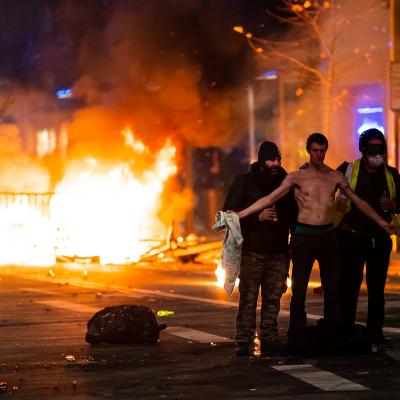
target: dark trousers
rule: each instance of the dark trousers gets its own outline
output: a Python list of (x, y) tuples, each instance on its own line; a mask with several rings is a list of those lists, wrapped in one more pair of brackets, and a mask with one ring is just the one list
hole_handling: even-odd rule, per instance
[(339, 287), (341, 311), (345, 326), (350, 328), (355, 322), (357, 305), (359, 293), (363, 278), (364, 263), (366, 266), (366, 282), (368, 293), (368, 308), (367, 327), (376, 335), (381, 336), (383, 327), (385, 302), (384, 295), (384, 291), (392, 246), (392, 242), (389, 235), (378, 235), (373, 238), (347, 230), (339, 230), (338, 233), (342, 255), (341, 258), (340, 281)]
[(236, 320), (236, 331), (235, 340), (238, 342), (253, 342), (256, 325), (256, 313), (259, 290), (261, 286), (262, 303), (261, 310), (260, 335), (260, 339), (268, 341), (277, 337), (278, 333), (278, 328), (277, 319), (280, 308), (280, 300), (282, 295), (286, 289), (286, 282), (289, 266), (289, 259), (286, 253), (267, 255), (247, 251), (243, 251), (241, 262), (239, 290), (240, 294), (239, 305)]
[(305, 310), (305, 304), (309, 280), (314, 261), (317, 260), (319, 264), (321, 282), (324, 294), (324, 319), (335, 327), (340, 321), (339, 303), (338, 294), (339, 268), (339, 249), (335, 231), (332, 230), (320, 233), (295, 233), (292, 242), (293, 261), (292, 280), (292, 296), (290, 306), (290, 320), (288, 336), (304, 328), (307, 323), (307, 318)]

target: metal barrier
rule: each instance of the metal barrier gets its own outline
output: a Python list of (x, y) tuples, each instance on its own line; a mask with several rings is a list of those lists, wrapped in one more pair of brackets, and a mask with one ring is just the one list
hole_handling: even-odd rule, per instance
[[(0, 234), (7, 238), (7, 244), (14, 253), (31, 253), (40, 247), (50, 247), (58, 261), (76, 261), (80, 262), (81, 259), (87, 261), (88, 257), (83, 257), (73, 252), (74, 256), (65, 256), (72, 253), (69, 245), (71, 236), (68, 227), (58, 226), (58, 222), (54, 218), (50, 205), (57, 195), (61, 199), (66, 196), (78, 196), (73, 194), (46, 192), (41, 193), (27, 192), (0, 192), (0, 213), (6, 212), (7, 218), (0, 218)], [(169, 245), (170, 230), (168, 230), (167, 239), (162, 238), (140, 237), (139, 241), (147, 243), (150, 248), (163, 246), (165, 240)], [(93, 254), (90, 258), (94, 262), (98, 262), (98, 254)], [(8, 214), (8, 210), (13, 211)], [(29, 218), (33, 215), (32, 219)]]
[(49, 212), (49, 208), (50, 202), (52, 197), (56, 195), (55, 193), (43, 193), (21, 192), (16, 193), (14, 192), (0, 192), (0, 208), (7, 208), (13, 205), (21, 204), (29, 207), (33, 207), (41, 211), (46, 216)]

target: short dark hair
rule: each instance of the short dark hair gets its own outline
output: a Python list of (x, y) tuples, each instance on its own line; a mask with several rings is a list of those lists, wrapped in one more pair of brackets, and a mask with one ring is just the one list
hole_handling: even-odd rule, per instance
[(319, 133), (313, 133), (307, 138), (306, 147), (306, 148), (309, 153), (312, 142), (313, 143), (316, 143), (320, 145), (326, 145), (326, 149), (328, 149), (328, 139), (323, 134)]

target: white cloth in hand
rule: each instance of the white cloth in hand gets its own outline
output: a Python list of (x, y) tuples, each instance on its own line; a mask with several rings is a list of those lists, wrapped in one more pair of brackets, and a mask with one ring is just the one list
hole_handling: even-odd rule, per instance
[(217, 211), (215, 218), (215, 223), (212, 228), (214, 231), (219, 232), (224, 229), (226, 229), (223, 245), (221, 260), (221, 265), (225, 272), (224, 290), (231, 296), (240, 270), (241, 254), (243, 239), (241, 232), (239, 218), (236, 213), (228, 213), (221, 211)]

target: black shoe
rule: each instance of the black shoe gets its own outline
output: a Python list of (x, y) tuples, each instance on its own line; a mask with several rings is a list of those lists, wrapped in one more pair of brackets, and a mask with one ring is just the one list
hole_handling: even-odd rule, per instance
[(278, 339), (273, 339), (269, 340), (261, 340), (260, 343), (260, 351), (262, 356), (269, 356), (284, 355), (287, 353), (286, 348)]
[(237, 356), (250, 356), (250, 343), (248, 342), (238, 342), (236, 343), (235, 352)]

